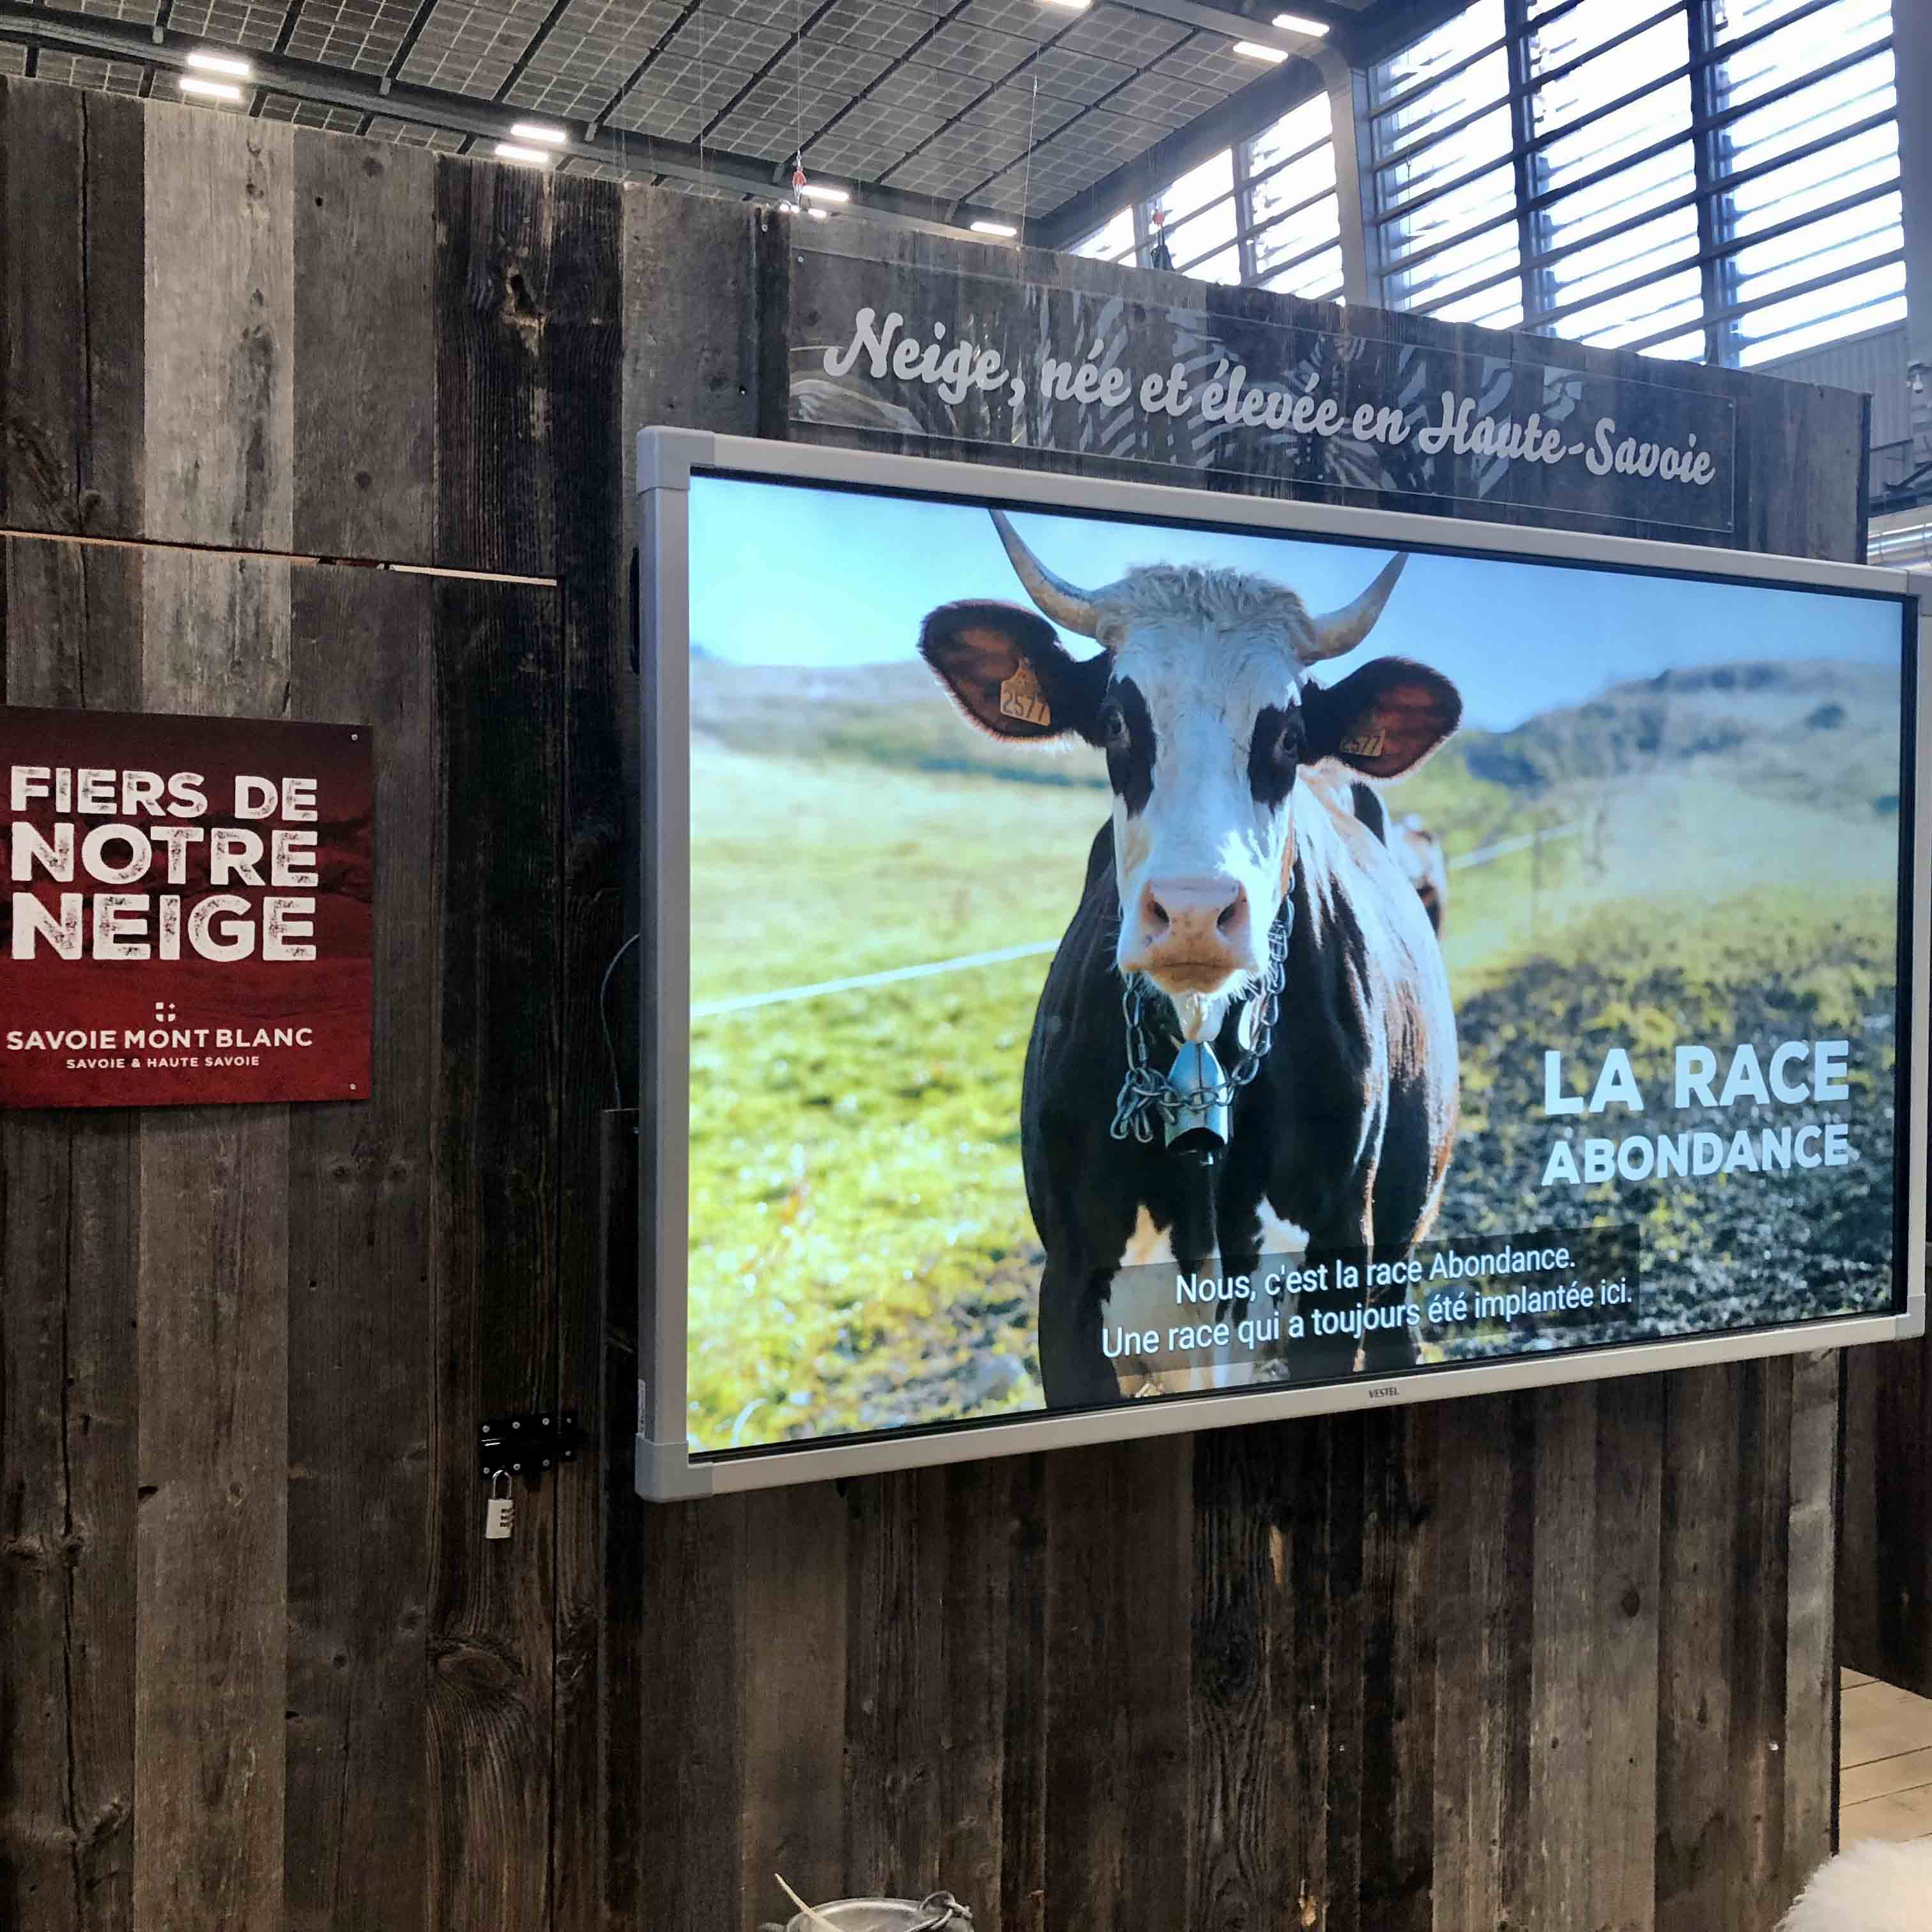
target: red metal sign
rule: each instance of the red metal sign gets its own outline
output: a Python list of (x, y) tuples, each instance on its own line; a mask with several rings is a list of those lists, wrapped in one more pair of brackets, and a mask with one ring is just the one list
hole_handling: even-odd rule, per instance
[(367, 1098), (369, 1092), (374, 839), (373, 734), (368, 727), (0, 707), (0, 824), (5, 826), (8, 878), (0, 921), (0, 1105), (10, 1108), (128, 1106)]

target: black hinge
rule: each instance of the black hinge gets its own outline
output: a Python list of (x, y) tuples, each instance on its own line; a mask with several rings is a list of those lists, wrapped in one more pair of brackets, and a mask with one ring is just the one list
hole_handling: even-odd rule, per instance
[(556, 1464), (575, 1461), (580, 1439), (575, 1411), (560, 1411), (548, 1414), (520, 1413), (484, 1420), (481, 1428), (480, 1468), (487, 1478), (501, 1474), (535, 1477)]

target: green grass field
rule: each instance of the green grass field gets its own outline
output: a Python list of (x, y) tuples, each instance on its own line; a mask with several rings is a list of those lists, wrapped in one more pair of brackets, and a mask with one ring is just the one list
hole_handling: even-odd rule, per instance
[[(1044, 956), (698, 1020), (693, 1023), (689, 1432), (706, 1448), (1036, 1407), (1031, 1309), (1040, 1258), (1019, 1174), (1020, 1070), (1047, 958)], [(1420, 811), (1455, 854), (1581, 820), (1587, 831), (1452, 874), (1446, 953), (1462, 1032), (1465, 1123), (1443, 1223), (1448, 1234), (1559, 1225), (1533, 1187), (1550, 1130), (1529, 1084), (1544, 1042), (1665, 1046), (1677, 1039), (1814, 1037), (1888, 1010), (1891, 826), (1864, 782), (1799, 794), (1791, 783), (1819, 698), (1809, 689), (1772, 694), (1790, 716), (1755, 721), (1778, 755), (1702, 712), (1674, 723), (1689, 748), (1624, 766), (1550, 727), (1526, 742), (1462, 742), (1390, 794), (1395, 812)], [(694, 751), (693, 999), (710, 1002), (1058, 938), (1076, 908), (1088, 850), (1109, 802), (1095, 758), (1019, 752), (976, 736), (894, 666), (870, 693), (848, 678), (829, 692), (700, 664), (693, 708), (706, 726)], [(1701, 1258), (1681, 1272), (1696, 1299), (1645, 1308), (1646, 1328), (1794, 1310), (1810, 1288), (1768, 1258), (1803, 1247), (1824, 1216), (1824, 1246), (1845, 1264), (1819, 1292), (1850, 1291), (1873, 1220), (1864, 1185), (1889, 1138), (1886, 1100), (1869, 1070), (1852, 1110), (1867, 1167), (1792, 1184), (1589, 1190), (1561, 1205), (1640, 1220), (1658, 1252)], [(1481, 772), (1532, 754), (1543, 763), (1530, 781), (1504, 784)], [(1770, 772), (1765, 789), (1742, 790), (1740, 770)]]

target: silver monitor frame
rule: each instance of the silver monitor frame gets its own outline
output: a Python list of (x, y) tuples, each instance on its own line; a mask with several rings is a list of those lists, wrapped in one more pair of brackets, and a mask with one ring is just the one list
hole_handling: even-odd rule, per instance
[[(647, 1087), (640, 1087), (639, 1426), (635, 1442), (635, 1484), (646, 1498), (688, 1498), (1118, 1440), (1654, 1372), (1921, 1336), (1926, 1328), (1925, 1257), (1928, 920), (1932, 920), (1932, 840), (1926, 836), (1932, 705), (1916, 701), (1911, 934), (1910, 1145), (1903, 1162), (1907, 1191), (1906, 1311), (1760, 1330), (1510, 1358), (1407, 1375), (1264, 1391), (1253, 1389), (896, 1434), (766, 1448), (730, 1460), (693, 1461), (684, 1428), (687, 1396), (690, 853), (688, 508), (694, 469), (803, 484), (840, 484), (1308, 537), (1454, 549), (1531, 560), (1604, 564), (1795, 587), (1917, 596), (1907, 572), (1635, 539), (758, 440), (660, 427), (640, 432), (638, 447), (643, 887), (640, 1026)], [(1917, 663), (1932, 652), (1932, 598), (1918, 609)]]

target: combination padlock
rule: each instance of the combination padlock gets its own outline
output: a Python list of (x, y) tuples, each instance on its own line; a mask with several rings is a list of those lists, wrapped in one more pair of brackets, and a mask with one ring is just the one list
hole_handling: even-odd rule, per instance
[[(508, 1472), (499, 1470), (490, 1478), (490, 1495), (486, 1507), (485, 1538), (490, 1540), (507, 1540), (512, 1536), (514, 1524), (514, 1500), (511, 1478)], [(503, 1486), (502, 1495), (496, 1493), (496, 1484), (500, 1481)]]

